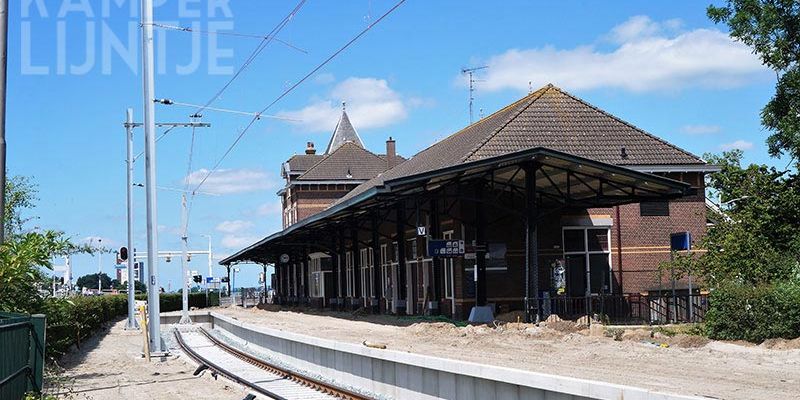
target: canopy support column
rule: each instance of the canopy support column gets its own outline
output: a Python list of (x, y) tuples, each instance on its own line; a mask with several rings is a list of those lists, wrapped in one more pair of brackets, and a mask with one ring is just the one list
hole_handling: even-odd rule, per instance
[[(433, 275), (431, 284), (433, 291), (432, 299), (434, 307), (431, 311), (432, 314), (440, 314), (440, 306), (443, 280), (442, 275), (443, 263), (440, 257), (432, 257), (432, 263)], [(440, 217), (438, 213), (438, 202), (436, 198), (430, 199), (430, 238), (435, 239), (441, 239)], [(427, 245), (425, 250), (427, 253)]]
[(337, 240), (335, 237), (335, 232), (331, 229), (331, 239), (330, 243), (331, 253), (331, 278), (329, 281), (332, 283), (330, 288), (325, 287), (325, 296), (328, 300), (328, 304), (335, 304), (333, 299), (338, 299), (339, 284), (338, 280), (339, 262), (339, 249)]
[(486, 222), (484, 205), (483, 201), (484, 189), (484, 185), (482, 181), (475, 186), (476, 196), (478, 200), (475, 204), (475, 209), (476, 215), (475, 219), (476, 237), (476, 275), (477, 277), (475, 294), (476, 296), (476, 306), (481, 307), (487, 304), (486, 262), (487, 245), (485, 235)]
[(407, 273), (406, 269), (405, 230), (405, 221), (406, 217), (405, 212), (405, 205), (403, 201), (400, 201), (397, 206), (396, 215), (396, 237), (398, 249), (397, 272), (395, 290), (398, 303), (402, 300), (406, 300), (405, 313), (410, 314), (411, 310), (406, 281), (406, 277)]
[(353, 265), (352, 270), (353, 294), (352, 299), (357, 300), (358, 304), (363, 305), (363, 300), (361, 294), (361, 263), (358, 242), (358, 232), (355, 221), (353, 221), (350, 234), (351, 238), (352, 260)]
[(539, 266), (537, 229), (538, 205), (538, 201), (536, 193), (536, 174), (540, 166), (535, 163), (525, 164), (525, 227), (526, 231), (525, 235), (526, 241), (525, 246), (526, 250), (525, 265), (525, 312), (526, 322), (530, 322), (539, 323), (541, 316), (541, 312), (539, 294)]
[(371, 239), (373, 255), (372, 260), (372, 284), (371, 309), (375, 312), (380, 312), (382, 282), (381, 281), (381, 264), (379, 234), (379, 219), (377, 210), (372, 212), (372, 224), (371, 228), (372, 237)]
[(229, 297), (232, 296), (231, 287), (231, 265), (226, 265), (227, 282), (227, 293)]
[(340, 310), (343, 307), (344, 297), (346, 297), (346, 277), (342, 277), (346, 272), (345, 260), (346, 254), (345, 241), (344, 237), (345, 233), (344, 228), (340, 226), (339, 233), (337, 236), (339, 249), (338, 260), (338, 265), (337, 286), (338, 291), (337, 292)]

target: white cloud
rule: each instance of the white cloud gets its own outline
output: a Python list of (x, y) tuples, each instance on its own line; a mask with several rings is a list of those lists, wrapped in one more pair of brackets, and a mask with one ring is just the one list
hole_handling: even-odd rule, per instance
[(559, 49), (551, 46), (529, 49), (512, 49), (491, 57), (484, 63), (490, 66), (482, 77), (481, 89), (491, 91), (507, 89), (528, 90), (530, 80), (535, 88), (551, 82), (571, 90), (606, 88), (615, 88), (638, 92), (661, 90), (676, 90), (688, 87), (730, 87), (744, 84), (767, 70), (746, 45), (732, 40), (728, 35), (718, 30), (700, 29), (680, 32), (680, 20), (671, 20), (659, 23), (645, 16), (636, 16), (615, 27), (605, 37), (610, 38), (614, 48), (609, 50), (600, 49), (591, 44), (568, 49)]
[(248, 236), (246, 235), (242, 236), (230, 234), (224, 236), (221, 241), (222, 246), (226, 248), (233, 249), (237, 249), (237, 250), (252, 244), (259, 240), (260, 238), (253, 236)]
[(325, 73), (320, 73), (316, 75), (315, 75), (313, 79), (315, 83), (321, 84), (323, 85), (332, 83), (335, 81), (335, 77), (332, 73), (328, 73), (324, 72)]
[(227, 220), (218, 224), (215, 229), (221, 232), (233, 234), (248, 230), (254, 226), (253, 222), (249, 221), (240, 220), (236, 220), (228, 221)]
[(680, 128), (681, 132), (692, 135), (698, 135), (715, 134), (721, 132), (721, 127), (717, 125), (685, 125)]
[(622, 44), (633, 41), (639, 40), (643, 38), (652, 37), (661, 34), (675, 32), (682, 26), (682, 22), (678, 19), (671, 19), (661, 23), (654, 21), (647, 16), (641, 15), (631, 17), (626, 21), (614, 27), (607, 37), (614, 43)]
[[(205, 192), (222, 195), (227, 194), (243, 193), (264, 190), (275, 187), (276, 183), (274, 177), (264, 171), (255, 169), (243, 169), (219, 169), (207, 178), (199, 190)], [(184, 179), (184, 183), (194, 187), (202, 182), (202, 181), (208, 174), (209, 170), (205, 169), (201, 169), (193, 172)]]
[(348, 114), (356, 130), (384, 127), (405, 119), (408, 112), (408, 106), (402, 97), (388, 85), (386, 80), (374, 78), (365, 78), (351, 77), (337, 84), (323, 100), (315, 101), (301, 109), (279, 112), (278, 116), (299, 120), (293, 123), (305, 131), (316, 132), (325, 132), (333, 130), (341, 113), (341, 103), (346, 101)]
[(280, 215), (282, 211), (282, 204), (278, 201), (263, 204), (257, 208), (256, 213), (257, 215), (261, 216)]
[(722, 144), (719, 146), (721, 150), (726, 151), (735, 149), (744, 150), (751, 150), (755, 145), (751, 142), (743, 140), (736, 140), (736, 141), (729, 143)]

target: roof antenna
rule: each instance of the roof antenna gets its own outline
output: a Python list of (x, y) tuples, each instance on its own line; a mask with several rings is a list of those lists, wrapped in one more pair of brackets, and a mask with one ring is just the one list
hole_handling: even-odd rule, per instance
[(527, 93), (531, 94), (533, 92), (532, 85), (532, 81), (529, 81), (528, 84), (529, 88), (529, 92)]
[(469, 104), (470, 124), (474, 123), (473, 122), (473, 107), (475, 87), (474, 84), (476, 82), (483, 82), (483, 80), (478, 80), (474, 79), (474, 72), (480, 70), (488, 68), (488, 66), (479, 66), (481, 67), (466, 68), (462, 68), (461, 73), (469, 75)]
[(346, 110), (346, 102), (344, 101), (342, 101), (342, 111), (345, 112)]
[(482, 106), (479, 110), (479, 120), (482, 119), (483, 119), (484, 115)]

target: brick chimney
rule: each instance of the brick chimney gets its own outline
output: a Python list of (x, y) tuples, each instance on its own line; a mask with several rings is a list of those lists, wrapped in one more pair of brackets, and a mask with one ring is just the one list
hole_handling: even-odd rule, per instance
[(316, 154), (316, 150), (313, 142), (307, 142), (307, 147), (305, 151), (305, 154), (312, 155)]
[(387, 170), (397, 165), (396, 158), (396, 144), (395, 140), (390, 136), (386, 143), (386, 152)]

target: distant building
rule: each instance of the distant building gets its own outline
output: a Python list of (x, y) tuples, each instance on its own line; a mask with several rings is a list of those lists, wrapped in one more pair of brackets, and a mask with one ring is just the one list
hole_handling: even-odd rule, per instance
[(393, 167), (405, 159), (396, 154), (396, 143), (391, 137), (387, 140), (385, 154), (376, 154), (366, 149), (360, 137), (350, 121), (343, 103), (342, 113), (323, 154), (318, 154), (313, 142), (308, 142), (304, 154), (294, 155), (282, 164), (281, 175), (286, 185), (277, 193), (281, 198), (284, 229), (325, 209), (359, 185)]

